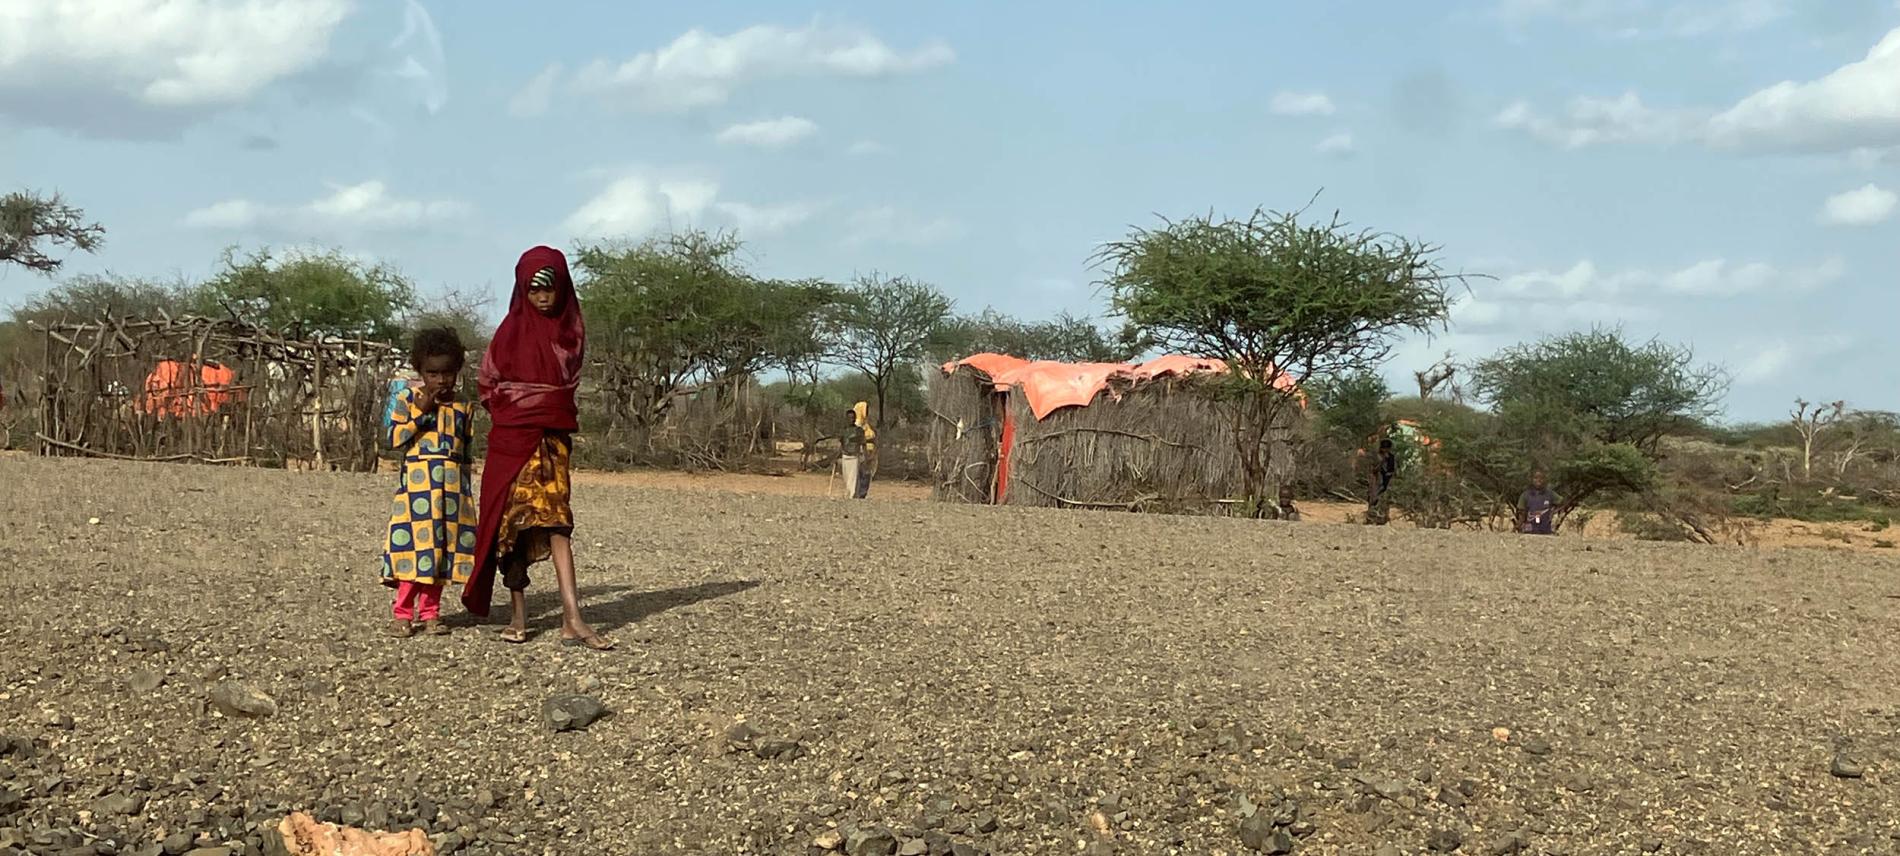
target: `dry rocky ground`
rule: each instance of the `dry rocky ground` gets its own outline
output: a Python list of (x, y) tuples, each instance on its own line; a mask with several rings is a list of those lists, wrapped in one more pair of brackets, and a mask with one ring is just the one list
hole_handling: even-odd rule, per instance
[[(897, 854), (1890, 853), (1900, 851), (1900, 577), (1885, 555), (1707, 548), (1301, 525), (667, 491), (582, 479), (576, 498), (587, 609), (622, 645), (607, 655), (555, 645), (551, 579), (538, 578), (533, 603), (542, 636), (524, 647), (500, 644), (491, 627), (462, 622), (449, 638), (382, 639), (388, 597), (373, 576), (389, 477), (8, 458), (0, 472), (0, 853), (238, 855), (262, 850), (263, 833), (292, 809), (378, 829), (423, 826), (448, 852), (502, 854)], [(569, 692), (594, 696), (611, 712), (585, 729), (552, 731), (543, 704)]]

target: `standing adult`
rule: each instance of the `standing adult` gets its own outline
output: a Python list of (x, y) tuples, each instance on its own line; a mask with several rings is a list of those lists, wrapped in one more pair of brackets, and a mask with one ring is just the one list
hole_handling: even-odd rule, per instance
[(849, 423), (841, 435), (842, 453), (840, 459), (841, 476), (848, 496), (855, 499), (867, 499), (875, 461), (875, 431), (868, 421), (868, 402), (860, 401), (845, 415)]
[(516, 266), (514, 289), (508, 312), (489, 345), (479, 371), (479, 394), (492, 419), (483, 471), (475, 571), (464, 588), (463, 603), (475, 615), (488, 615), (496, 570), (510, 593), (511, 620), (501, 638), (517, 643), (527, 641), (525, 593), (530, 565), (552, 559), (562, 604), (561, 643), (605, 651), (614, 647), (581, 619), (572, 545), (573, 521), (569, 472), (572, 434), (578, 430), (577, 390), (583, 362), (585, 334), (581, 310), (564, 255), (557, 250), (540, 245), (524, 253)]

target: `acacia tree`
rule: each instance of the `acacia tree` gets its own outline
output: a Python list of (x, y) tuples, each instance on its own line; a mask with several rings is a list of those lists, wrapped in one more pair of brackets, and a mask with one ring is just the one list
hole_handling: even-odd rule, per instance
[(225, 250), (221, 270), (196, 293), (199, 311), (212, 316), (232, 312), (245, 321), (297, 335), (357, 336), (392, 341), (403, 336), (402, 323), (416, 307), (415, 289), (409, 279), (390, 266), (363, 262), (336, 250), (275, 255), (262, 249), (240, 259), (234, 248)]
[(19, 265), (42, 274), (52, 275), (62, 267), (64, 260), (48, 253), (47, 245), (63, 246), (76, 251), (93, 252), (104, 242), (104, 228), (96, 223), (89, 223), (81, 210), (65, 203), (59, 195), (45, 196), (23, 191), (0, 196), (0, 261)]
[(1382, 233), (1355, 229), (1338, 219), (1302, 223), (1303, 212), (1279, 213), (1261, 209), (1242, 219), (1200, 216), (1133, 231), (1127, 238), (1105, 245), (1092, 260), (1104, 270), (1114, 310), (1155, 343), (1180, 352), (1228, 361), (1227, 399), (1234, 404), (1235, 438), (1244, 470), (1244, 486), (1250, 505), (1263, 510), (1272, 447), (1268, 435), (1298, 401), (1291, 390), (1319, 375), (1345, 376), (1382, 363), (1401, 334), (1440, 328), (1448, 319), (1451, 286), (1463, 277), (1443, 272), (1435, 259), (1438, 247)]
[(831, 315), (837, 338), (832, 358), (835, 363), (859, 371), (873, 386), (878, 424), (886, 423), (886, 403), (894, 381), (927, 356), (951, 315), (953, 303), (932, 285), (903, 277), (887, 277), (875, 273), (859, 277), (851, 289), (844, 294)]
[(767, 280), (754, 277), (739, 262), (743, 243), (735, 235), (689, 230), (630, 245), (604, 244), (580, 248), (577, 254), (578, 290), (588, 317), (591, 357), (600, 370), (599, 387), (607, 401), (613, 425), (631, 424), (644, 446), (681, 396), (700, 389), (710, 389), (721, 404), (729, 404), (734, 393), (760, 371), (776, 367), (793, 371), (810, 365), (823, 350), (821, 317), (839, 298), (839, 289), (824, 282)]
[[(1691, 428), (1714, 416), (1727, 379), (1719, 369), (1697, 365), (1692, 350), (1658, 342), (1632, 343), (1616, 330), (1598, 328), (1511, 347), (1470, 367), (1473, 389), (1488, 411), (1428, 420), (1425, 430), (1440, 443), (1435, 455), (1441, 481), (1457, 482), (1457, 491), (1484, 498), (1466, 507), (1515, 519), (1517, 499), (1535, 468), (1547, 470), (1560, 501), (1553, 514), (1558, 529), (1573, 511), (1596, 500), (1619, 496), (1639, 496), (1666, 515), (1656, 463), (1662, 438)], [(1402, 508), (1422, 497), (1402, 486), (1398, 498)], [(1695, 520), (1676, 514), (1677, 521), (1693, 529), (1702, 528)]]
[(1812, 403), (1802, 399), (1796, 399), (1795, 408), (1790, 414), (1790, 422), (1800, 439), (1802, 446), (1803, 480), (1812, 480), (1815, 454), (1827, 434), (1842, 420), (1846, 413), (1846, 402), (1838, 401), (1825, 405)]

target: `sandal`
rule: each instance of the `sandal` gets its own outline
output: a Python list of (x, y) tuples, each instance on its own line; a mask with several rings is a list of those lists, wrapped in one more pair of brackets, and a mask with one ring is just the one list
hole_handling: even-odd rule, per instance
[(590, 635), (582, 637), (562, 637), (561, 645), (565, 647), (585, 647), (592, 650), (604, 652), (614, 650), (615, 642), (596, 635)]
[(425, 635), (435, 636), (446, 636), (451, 635), (451, 630), (438, 619), (431, 619), (423, 622), (422, 631)]
[(501, 641), (511, 644), (521, 644), (528, 641), (527, 630), (508, 627), (503, 630), (500, 634)]
[(410, 638), (416, 632), (412, 622), (398, 619), (391, 622), (385, 630), (386, 635), (400, 639)]

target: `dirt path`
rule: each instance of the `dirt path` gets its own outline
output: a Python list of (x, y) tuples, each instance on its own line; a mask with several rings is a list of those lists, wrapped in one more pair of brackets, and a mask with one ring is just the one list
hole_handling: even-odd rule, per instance
[[(463, 854), (799, 853), (853, 832), (860, 852), (882, 852), (882, 831), (933, 852), (1241, 855), (1250, 841), (1303, 853), (1412, 853), (1459, 844), (1458, 853), (1892, 853), (1900, 819), (1900, 585), (1893, 562), (1865, 554), (1707, 548), (1376, 529), (669, 490), (588, 478), (575, 487), (588, 614), (624, 646), (608, 656), (559, 647), (550, 636), (557, 612), (548, 579), (537, 579), (531, 601), (541, 639), (508, 647), (486, 626), (461, 625), (450, 638), (381, 639), (389, 596), (373, 576), (388, 482), (381, 477), (71, 461), (0, 461), (0, 599), (10, 607), (0, 635), (0, 834), (55, 854), (110, 841), (118, 853), (152, 854), (169, 835), (196, 846), (245, 845), (290, 808), (391, 827), (419, 824)], [(582, 689), (615, 712), (582, 733), (552, 734), (541, 720), (544, 701)], [(272, 696), (275, 715), (226, 717), (206, 699), (231, 680)]]

